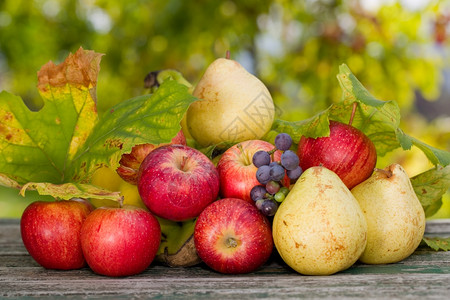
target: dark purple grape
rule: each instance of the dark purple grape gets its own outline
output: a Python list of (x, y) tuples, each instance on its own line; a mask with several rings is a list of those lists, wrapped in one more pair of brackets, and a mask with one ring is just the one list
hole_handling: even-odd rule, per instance
[(268, 193), (272, 195), (276, 194), (280, 189), (280, 184), (277, 182), (273, 181), (269, 181), (266, 185), (266, 188), (265, 188)]
[(269, 199), (264, 199), (259, 208), (260, 211), (266, 216), (271, 216), (275, 215), (276, 211), (277, 211), (278, 207), (277, 203)]
[(283, 151), (287, 150), (291, 147), (292, 143), (292, 139), (289, 134), (285, 133), (279, 133), (275, 138), (274, 145), (275, 143), (276, 148)]
[(271, 179), (271, 177), (270, 173), (271, 169), (269, 166), (265, 165), (259, 167), (256, 173), (256, 177), (259, 183), (266, 185)]
[(259, 209), (257, 210), (261, 210), (262, 204), (263, 202), (264, 204), (264, 201), (268, 200), (266, 199), (260, 199), (256, 201), (255, 206)]
[(303, 172), (302, 168), (300, 166), (296, 166), (298, 167), (292, 170), (287, 170), (286, 175), (292, 180), (296, 180), (300, 177)]
[(281, 165), (287, 170), (293, 170), (299, 166), (299, 159), (298, 155), (294, 152), (290, 150), (285, 150), (281, 156)]
[(270, 155), (268, 152), (261, 150), (259, 151), (257, 151), (253, 156), (252, 161), (255, 166), (259, 168), (260, 167), (264, 165), (269, 165), (271, 160)]
[(250, 192), (251, 199), (256, 202), (258, 200), (263, 199), (267, 191), (265, 187), (260, 185), (257, 185), (252, 188)]
[(284, 178), (285, 174), (285, 170), (282, 166), (278, 164), (275, 164), (269, 167), (270, 171), (270, 179), (274, 181), (280, 181)]

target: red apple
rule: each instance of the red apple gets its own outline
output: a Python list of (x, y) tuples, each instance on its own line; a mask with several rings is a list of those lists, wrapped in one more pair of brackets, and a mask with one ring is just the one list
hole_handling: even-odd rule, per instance
[(197, 252), (200, 258), (210, 267), (216, 271), (223, 273), (233, 274), (246, 273), (254, 271), (265, 263), (271, 255), (273, 248), (273, 242), (270, 223), (255, 206), (243, 200), (235, 198), (224, 198), (209, 205), (199, 216), (196, 223), (194, 233), (194, 241)]
[(130, 153), (123, 154), (119, 163), (120, 164), (116, 171), (122, 179), (132, 184), (137, 185), (138, 172), (140, 165), (145, 158), (149, 153), (155, 149), (164, 145), (173, 144), (177, 144), (186, 145), (186, 139), (181, 129), (176, 136), (172, 139), (170, 143), (161, 144), (157, 145), (151, 144), (140, 144), (133, 147)]
[(300, 160), (300, 165), (304, 171), (313, 166), (317, 166), (321, 165), (335, 172), (341, 179), (349, 189), (350, 189), (370, 177), (375, 167), (377, 159), (376, 149), (372, 141), (361, 131), (350, 125), (330, 120), (330, 135), (327, 137), (311, 138), (301, 137), (298, 145), (298, 149), (297, 153)]
[(213, 163), (204, 154), (197, 150), (184, 145), (169, 145), (155, 149), (145, 158), (140, 167), (138, 181), (138, 190), (142, 200), (151, 212), (160, 217), (175, 221), (183, 221), (197, 217), (206, 206), (217, 199), (219, 188), (219, 175)]
[(37, 201), (30, 204), (24, 211), (20, 222), (22, 240), (31, 257), (43, 267), (49, 269), (57, 269), (66, 270), (82, 268), (86, 263), (82, 252), (80, 235), (82, 224), (92, 209), (87, 201), (66, 200), (50, 202)]
[(137, 274), (143, 272), (152, 262), (155, 257), (160, 244), (161, 234), (161, 229), (156, 217), (144, 209), (132, 206), (125, 206), (121, 208), (105, 207), (98, 208), (91, 213), (86, 219), (81, 229), (81, 246), (88, 265), (95, 273), (108, 276), (127, 276)]
[[(266, 141), (258, 140), (248, 140), (235, 145), (226, 150), (221, 157), (217, 165), (217, 169), (219, 173), (220, 181), (220, 194), (222, 198), (237, 198), (242, 199), (251, 203), (254, 203), (250, 196), (250, 192), (253, 187), (260, 184), (256, 178), (256, 173), (258, 168), (253, 165), (252, 160), (254, 154), (259, 150), (268, 151), (274, 150), (275, 146)], [(281, 155), (281, 151), (276, 151), (274, 154), (275, 161), (280, 161)], [(289, 180), (286, 175), (283, 185), (289, 186)]]

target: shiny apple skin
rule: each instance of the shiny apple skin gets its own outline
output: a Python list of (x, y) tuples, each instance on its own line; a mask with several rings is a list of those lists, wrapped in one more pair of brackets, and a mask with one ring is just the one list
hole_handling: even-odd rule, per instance
[(153, 150), (143, 161), (139, 171), (138, 184), (138, 191), (144, 203), (151, 212), (160, 217), (174, 221), (183, 221), (197, 217), (205, 207), (217, 199), (219, 190), (219, 175), (217, 169), (209, 158), (199, 151), (190, 147), (181, 145), (168, 145)]
[(254, 271), (263, 265), (269, 258), (273, 250), (273, 242), (270, 222), (255, 206), (243, 200), (235, 198), (224, 198), (209, 205), (199, 216), (196, 223), (194, 233), (194, 241), (197, 252), (199, 256), (209, 267), (218, 272), (228, 274), (237, 274), (248, 273)]
[(373, 172), (376, 165), (377, 155), (375, 147), (372, 141), (361, 131), (353, 126), (335, 121), (330, 121), (330, 135), (327, 137), (311, 138), (301, 137), (299, 142), (297, 151), (300, 161), (300, 166), (305, 170), (313, 166), (323, 166), (331, 170), (337, 174), (348, 188), (350, 189), (370, 177)]
[(103, 207), (98, 208), (91, 213), (85, 221), (82, 227), (81, 234), (82, 249), (88, 265), (97, 274), (114, 277), (127, 276), (138, 274), (142, 272), (149, 267), (155, 257), (160, 244), (161, 234), (161, 229), (156, 217), (144, 209), (132, 206), (124, 206), (123, 208)]
[[(238, 198), (246, 201), (250, 203), (254, 203), (250, 196), (250, 192), (253, 187), (257, 185), (261, 185), (256, 178), (257, 167), (253, 165), (252, 160), (254, 154), (259, 150), (268, 151), (274, 150), (275, 146), (268, 142), (260, 140), (248, 140), (235, 145), (226, 150), (221, 157), (217, 165), (220, 179), (220, 194), (222, 198)], [(276, 151), (274, 154), (275, 161), (280, 161), (281, 155), (281, 151)], [(289, 180), (286, 176), (283, 182), (284, 186), (289, 186)]]
[(22, 240), (31, 257), (43, 267), (49, 269), (69, 270), (83, 268), (86, 264), (82, 251), (80, 234), (82, 225), (92, 208), (89, 203), (85, 201), (65, 200), (51, 202), (39, 201), (31, 203), (23, 212), (20, 223), (21, 233)]

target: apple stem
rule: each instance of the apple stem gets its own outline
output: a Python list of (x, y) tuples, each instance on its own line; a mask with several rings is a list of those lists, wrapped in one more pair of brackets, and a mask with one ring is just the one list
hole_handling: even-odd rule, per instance
[[(253, 163), (251, 159), (250, 161), (246, 155), (243, 155), (244, 159), (245, 159), (244, 164), (245, 165), (247, 166), (252, 164)], [(242, 146), (243, 145), (239, 143), (238, 145), (237, 143), (237, 147), (242, 154), (244, 154), (244, 150)]]
[(381, 169), (377, 168), (373, 169), (378, 172), (380, 172), (384, 174), (387, 178), (389, 178), (394, 174), (389, 170)]
[(228, 50), (227, 49), (225, 57), (226, 59), (230, 59), (230, 51)]
[(186, 163), (188, 159), (188, 158), (187, 156), (183, 156), (182, 159), (180, 167), (181, 170), (184, 170)]
[(351, 126), (353, 122), (354, 116), (356, 112), (356, 109), (358, 104), (355, 100), (355, 102), (353, 102), (352, 111), (348, 125), (350, 125)]
[(125, 196), (121, 196), (119, 200), (118, 199), (119, 208), (122, 208), (123, 207), (124, 197)]

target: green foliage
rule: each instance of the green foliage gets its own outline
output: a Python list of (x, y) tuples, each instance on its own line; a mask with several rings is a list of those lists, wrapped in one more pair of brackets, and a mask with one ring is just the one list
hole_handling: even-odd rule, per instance
[(365, 133), (373, 142), (380, 157), (397, 148), (410, 149), (412, 145), (416, 145), (436, 167), (413, 177), (411, 181), (416, 194), (425, 210), (428, 217), (436, 213), (442, 204), (442, 197), (450, 186), (450, 152), (437, 149), (417, 139), (404, 134), (400, 128), (400, 114), (398, 104), (394, 101), (384, 101), (378, 100), (359, 82), (346, 65), (341, 65), (339, 74), (337, 76), (342, 89), (342, 101), (332, 104), (329, 108), (306, 120), (294, 122), (276, 120), (271, 131), (288, 133), (297, 141), (302, 135), (315, 138), (329, 135), (329, 119), (335, 120), (346, 123), (352, 112), (353, 105), (357, 102), (357, 107), (351, 124)]
[(51, 196), (55, 199), (61, 199), (68, 200), (74, 198), (82, 198), (86, 199), (94, 197), (97, 199), (110, 199), (119, 202), (123, 200), (123, 196), (118, 192), (111, 191), (88, 184), (75, 183), (54, 184), (46, 182), (31, 182), (24, 185), (21, 189), (20, 194), (24, 197), (27, 190), (37, 191), (41, 195), (46, 195)]
[(413, 186), (415, 192), (424, 208), (427, 217), (431, 216), (441, 207), (442, 203), (442, 197), (450, 186), (450, 165), (444, 167), (439, 166), (417, 175), (411, 178), (411, 182)]
[(424, 237), (422, 241), (424, 244), (433, 249), (436, 251), (442, 250), (445, 251), (449, 251), (450, 249), (450, 238), (430, 237)]
[(436, 98), (441, 80), (440, 69), (443, 60), (425, 55), (424, 43), (434, 43), (432, 35), (423, 33), (422, 28), (433, 21), (432, 17), (445, 8), (439, 2), (419, 11), (409, 11), (395, 3), (382, 8), (377, 12), (366, 12), (353, 1), (229, 1), (217, 2), (203, 1), (198, 5), (176, 0), (162, 1), (94, 1), (63, 0), (56, 3), (43, 1), (5, 0), (0, 3), (0, 10), (4, 15), (4, 25), (0, 25), (0, 53), (5, 61), (1, 76), (2, 88), (21, 96), (34, 107), (42, 105), (33, 88), (35, 81), (34, 72), (50, 58), (61, 60), (80, 46), (107, 54), (103, 60), (98, 89), (100, 113), (121, 101), (142, 94), (144, 77), (149, 71), (172, 68), (181, 71), (190, 82), (197, 82), (205, 68), (214, 58), (225, 55), (226, 50), (230, 50), (235, 60), (250, 56), (252, 69), (269, 87), (285, 119), (294, 121), (307, 118), (316, 111), (324, 109), (338, 99), (339, 93), (334, 77), (341, 63), (346, 63), (358, 78), (380, 99), (395, 99), (403, 110), (412, 109), (414, 89), (419, 89), (429, 98)]
[(127, 100), (115, 106), (99, 120), (97, 114), (92, 88), (96, 83), (100, 56), (94, 52), (80, 49), (74, 55), (70, 55), (63, 63), (57, 66), (51, 63), (44, 66), (39, 73), (39, 88), (45, 104), (42, 109), (37, 112), (30, 111), (20, 98), (5, 92), (0, 93), (0, 117), (3, 121), (0, 127), (0, 164), (1, 168), (0, 185), (21, 189), (22, 196), (27, 189), (37, 190), (41, 195), (51, 195), (56, 198), (69, 199), (73, 197), (121, 200), (120, 194), (86, 184), (95, 171), (104, 165), (116, 169), (122, 154), (130, 151), (134, 145), (145, 143), (159, 144), (169, 142), (181, 129), (180, 123), (190, 104), (197, 99), (188, 92), (188, 87), (173, 80), (165, 80), (154, 93)]
[[(289, 122), (297, 122), (296, 128), (313, 124), (307, 119), (320, 117), (319, 125), (332, 111), (317, 116), (319, 111), (325, 111), (341, 99), (341, 92), (335, 76), (344, 62), (377, 99), (395, 100), (402, 114), (402, 129), (406, 132), (415, 132), (415, 139), (398, 130), (381, 148), (390, 149), (400, 141), (403, 148), (408, 149), (412, 144), (422, 149), (433, 162), (445, 160), (439, 152), (421, 144), (420, 140), (438, 148), (450, 150), (450, 138), (447, 125), (439, 125), (438, 119), (430, 126), (416, 113), (414, 105), (415, 90), (431, 100), (437, 97), (442, 81), (441, 70), (449, 65), (439, 53), (428, 51), (437, 45), (446, 46), (450, 40), (441, 37), (438, 44), (434, 30), (435, 22), (446, 8), (443, 1), (431, 1), (428, 6), (416, 11), (409, 10), (394, 1), (374, 12), (364, 11), (357, 1), (232, 1), (201, 1), (196, 6), (187, 1), (172, 0), (164, 1), (122, 1), (112, 0), (86, 1), (70, 0), (48, 1), (2, 0), (0, 4), (0, 89), (21, 97), (14, 100), (18, 103), (23, 99), (26, 105), (34, 111), (42, 107), (44, 102), (36, 88), (36, 71), (50, 59), (58, 63), (81, 46), (106, 54), (103, 58), (97, 87), (96, 85), (98, 116), (107, 115), (113, 106), (125, 100), (145, 94), (143, 79), (150, 70), (175, 69), (181, 71), (189, 82), (196, 83), (210, 62), (230, 49), (232, 58), (239, 60), (268, 86), (276, 104), (279, 118)], [(425, 164), (411, 163), (411, 156), (395, 158), (411, 165), (414, 172), (422, 170)], [(316, 130), (311, 127), (300, 130), (312, 136)], [(61, 179), (61, 174), (46, 174)]]
[[(91, 93), (91, 87), (95, 85), (99, 66), (100, 56), (91, 51), (84, 51), (80, 50), (75, 54), (84, 55), (85, 60), (79, 62), (81, 66), (71, 67), (78, 61), (75, 55), (71, 56), (58, 68), (51, 63), (44, 65), (39, 73), (39, 90), (45, 104), (39, 112), (30, 111), (21, 98), (4, 91), (0, 93), (0, 117), (2, 121), (0, 135), (0, 149), (2, 153), (0, 157), (0, 173), (11, 174), (19, 184), (36, 181), (59, 183), (67, 179), (67, 168), (70, 164), (79, 146), (82, 145), (91, 132), (98, 119), (96, 111), (95, 99)], [(80, 83), (78, 75), (84, 71), (94, 77), (92, 81), (87, 76), (84, 82)]]
[(341, 65), (338, 77), (342, 90), (342, 101), (334, 103), (326, 110), (309, 119), (298, 122), (292, 122), (277, 120), (272, 128), (273, 131), (280, 132), (285, 132), (290, 133), (294, 140), (299, 140), (302, 135), (310, 137), (329, 136), (329, 119), (347, 123), (352, 112), (352, 106), (357, 102), (357, 107), (351, 124), (362, 131), (371, 139), (375, 146), (379, 157), (401, 146), (404, 149), (410, 149), (413, 144), (423, 151), (431, 162), (436, 165), (446, 166), (450, 164), (450, 152), (437, 149), (403, 133), (399, 127), (400, 123), (400, 111), (396, 101), (384, 101), (378, 100), (373, 96), (367, 90), (352, 73), (346, 65)]
[(282, 55), (278, 53), (266, 53), (264, 57), (267, 61), (261, 71), (264, 80), (271, 83), (277, 93), (275, 96), (281, 109), (287, 115), (283, 119), (296, 120), (306, 118), (318, 110), (325, 108), (338, 99), (339, 91), (336, 87), (334, 77), (340, 64), (345, 62), (355, 74), (377, 98), (390, 100), (395, 99), (403, 111), (409, 112), (413, 108), (414, 90), (418, 89), (430, 99), (437, 97), (441, 80), (440, 68), (444, 59), (437, 54), (434, 59), (425, 53), (430, 50), (423, 45), (434, 45), (433, 34), (424, 34), (423, 26), (432, 25), (433, 19), (429, 17), (440, 12), (439, 4), (433, 4), (423, 10), (409, 11), (397, 3), (385, 6), (376, 12), (367, 12), (356, 4), (352, 5), (347, 1), (309, 1), (290, 3), (279, 1), (280, 5), (268, 16), (263, 32), (269, 33), (271, 23), (278, 19), (285, 28), (292, 29), (284, 35), (278, 36)]
[(187, 87), (172, 80), (165, 80), (154, 94), (137, 97), (120, 103), (112, 108), (109, 113), (105, 114), (75, 157), (72, 165), (71, 180), (76, 181), (84, 181), (97, 169), (102, 166), (107, 166), (116, 170), (122, 154), (130, 152), (132, 147), (137, 144), (150, 143), (155, 144), (168, 143), (181, 129), (180, 123), (190, 104), (197, 99), (190, 94)]

